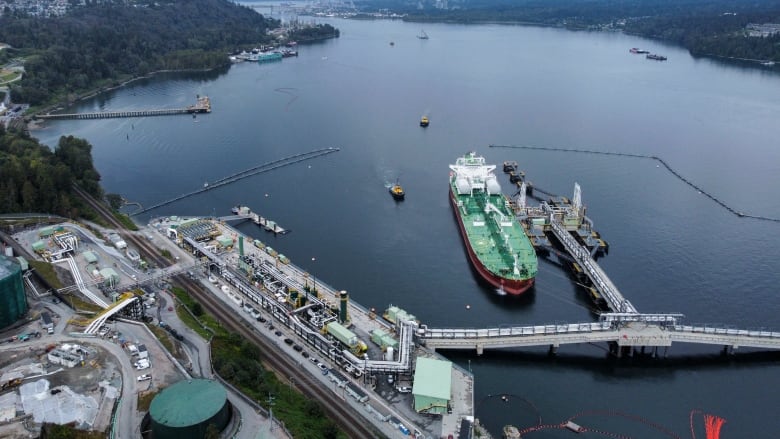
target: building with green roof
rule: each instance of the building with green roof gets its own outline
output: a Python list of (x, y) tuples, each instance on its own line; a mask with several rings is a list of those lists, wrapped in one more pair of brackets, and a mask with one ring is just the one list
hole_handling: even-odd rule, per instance
[(97, 255), (92, 251), (86, 251), (82, 253), (82, 255), (84, 259), (87, 264), (97, 263), (98, 259)]
[(412, 391), (414, 398), (414, 408), (418, 413), (435, 414), (446, 414), (448, 405), (451, 397), (452, 363), (448, 361), (442, 361), (418, 356), (417, 360)]
[(231, 410), (228, 402), (226, 389), (215, 381), (203, 379), (192, 379), (179, 382), (163, 390), (153, 399), (149, 411), (152, 434), (155, 439), (185, 439), (204, 438), (209, 425), (214, 424), (218, 431), (222, 431), (229, 423)]
[(99, 273), (103, 278), (104, 285), (112, 287), (118, 285), (120, 278), (118, 274), (112, 267), (107, 267), (100, 270)]

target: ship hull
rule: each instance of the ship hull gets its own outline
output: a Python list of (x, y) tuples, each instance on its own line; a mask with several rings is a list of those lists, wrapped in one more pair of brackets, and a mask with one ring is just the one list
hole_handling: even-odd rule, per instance
[(473, 266), (483, 279), (495, 287), (502, 290), (506, 293), (512, 295), (520, 295), (524, 293), (534, 285), (535, 278), (521, 279), (523, 280), (505, 279), (489, 271), (479, 259), (473, 249), (471, 244), (458, 208), (456, 198), (450, 187), (450, 200), (452, 209), (459, 227), (460, 232), (470, 260)]

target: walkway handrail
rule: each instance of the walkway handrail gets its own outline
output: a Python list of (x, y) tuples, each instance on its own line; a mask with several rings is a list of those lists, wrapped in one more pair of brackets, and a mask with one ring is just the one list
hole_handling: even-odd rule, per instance
[(632, 313), (638, 312), (634, 306), (626, 299), (622, 295), (603, 271), (592, 258), (589, 251), (580, 245), (562, 226), (551, 212), (550, 217), (551, 228), (556, 236), (566, 248), (569, 253), (581, 266), (586, 273), (591, 279), (596, 287), (606, 300), (609, 307), (615, 312)]

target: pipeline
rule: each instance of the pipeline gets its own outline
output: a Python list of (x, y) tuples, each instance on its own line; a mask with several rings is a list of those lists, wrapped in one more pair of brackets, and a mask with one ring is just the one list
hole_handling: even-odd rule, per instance
[[(503, 148), (522, 149), (546, 151), (569, 152), (593, 154), (647, 159), (651, 159), (656, 161), (662, 165), (677, 178), (692, 188), (711, 199), (714, 202), (729, 212), (741, 218), (749, 218), (758, 220), (776, 222), (780, 223), (780, 218), (775, 218), (766, 216), (750, 214), (739, 211), (733, 208), (690, 181), (676, 171), (660, 157), (648, 155), (627, 153), (591, 150), (568, 148), (542, 147), (518, 145), (494, 145), (492, 144), (488, 147), (495, 148)], [(540, 190), (535, 187), (534, 190)]]

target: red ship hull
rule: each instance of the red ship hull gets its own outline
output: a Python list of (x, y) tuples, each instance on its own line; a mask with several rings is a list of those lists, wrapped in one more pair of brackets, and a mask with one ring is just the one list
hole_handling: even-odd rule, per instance
[(512, 295), (521, 295), (534, 285), (535, 278), (531, 278), (523, 280), (511, 280), (503, 278), (490, 272), (481, 262), (476, 255), (471, 245), (456, 202), (455, 196), (450, 188), (450, 201), (470, 260), (473, 266), (483, 279), (495, 287), (502, 290), (506, 293)]

